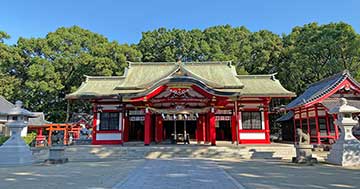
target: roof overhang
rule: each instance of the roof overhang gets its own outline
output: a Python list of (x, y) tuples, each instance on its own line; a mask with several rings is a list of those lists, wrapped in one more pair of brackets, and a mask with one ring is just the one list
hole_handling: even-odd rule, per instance
[(204, 83), (194, 78), (186, 76), (179, 76), (175, 77), (171, 77), (163, 79), (159, 81), (144, 91), (143, 92), (135, 93), (131, 93), (123, 94), (119, 93), (119, 95), (123, 97), (124, 101), (126, 100), (137, 99), (141, 99), (141, 97), (145, 97), (151, 94), (153, 94), (150, 96), (152, 96), (156, 95), (155, 92), (161, 92), (160, 88), (162, 88), (174, 85), (181, 86), (178, 84), (191, 86), (194, 85), (200, 88), (206, 92), (214, 96), (225, 97), (231, 97), (240, 96), (240, 92), (226, 92), (217, 90), (212, 88), (208, 86)]

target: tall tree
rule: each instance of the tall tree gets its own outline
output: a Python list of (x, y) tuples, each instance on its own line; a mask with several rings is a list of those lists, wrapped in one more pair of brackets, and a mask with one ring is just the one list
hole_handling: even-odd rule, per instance
[(249, 39), (249, 44), (247, 56), (244, 56), (248, 59), (244, 60), (244, 66), (247, 72), (254, 74), (263, 74), (272, 73), (276, 71), (277, 62), (279, 62), (281, 58), (281, 54), (283, 50), (283, 46), (282, 39), (278, 35), (271, 32), (267, 30), (260, 30), (260, 31), (252, 33)]
[(27, 106), (34, 111), (45, 111), (53, 121), (64, 121), (66, 107), (66, 103), (64, 99), (65, 95), (75, 90), (80, 85), (84, 75), (121, 75), (127, 65), (126, 61), (138, 61), (141, 57), (141, 53), (128, 45), (121, 45), (116, 42), (110, 42), (103, 36), (81, 28), (76, 26), (68, 28), (61, 27), (54, 32), (49, 33), (45, 38), (32, 38), (30, 39), (20, 38), (14, 48), (17, 48), (22, 60), (8, 65), (7, 69), (9, 73), (21, 80), (22, 90), (22, 96)]
[(208, 28), (202, 31), (197, 29), (189, 30), (191, 31), (175, 29), (169, 30), (165, 28), (161, 28), (153, 31), (144, 32), (137, 48), (143, 53), (143, 61), (175, 61), (179, 60), (186, 61), (206, 61), (227, 60), (231, 60), (235, 62), (243, 60), (243, 55), (250, 51), (246, 48), (249, 46), (248, 39), (250, 32), (244, 27), (233, 28), (228, 25), (223, 26), (217, 26)]
[(5, 40), (10, 38), (10, 36), (6, 32), (0, 31), (0, 95), (4, 96), (7, 100), (14, 101), (18, 96), (20, 88), (20, 84), (19, 79), (14, 76), (10, 75), (10, 74), (7, 69), (7, 65), (12, 64), (15, 62), (17, 62), (22, 59), (21, 58), (17, 52), (16, 48), (12, 46), (10, 46), (4, 43)]
[(334, 74), (344, 69), (349, 69), (355, 76), (359, 77), (360, 43), (359, 36), (350, 25), (341, 22), (322, 25), (315, 23), (307, 24), (301, 27), (295, 27), (289, 35), (283, 36), (284, 46), (285, 48), (282, 54), (282, 58), (277, 67), (278, 72), (280, 73), (279, 76), (287, 88), (299, 93), (306, 89), (307, 85)]

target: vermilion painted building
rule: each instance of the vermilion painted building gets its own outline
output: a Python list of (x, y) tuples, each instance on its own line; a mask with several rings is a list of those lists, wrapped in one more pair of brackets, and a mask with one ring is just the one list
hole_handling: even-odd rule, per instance
[[(339, 128), (333, 123), (336, 118), (336, 115), (331, 115), (327, 112), (339, 104), (339, 98), (343, 97), (347, 99), (349, 104), (358, 108), (360, 108), (360, 85), (350, 74), (347, 70), (344, 71), (310, 85), (304, 93), (288, 104), (286, 108), (291, 112), (277, 120), (280, 121), (285, 121), (291, 119), (293, 120), (293, 131), (297, 128), (301, 128), (305, 132), (309, 133), (312, 143), (318, 144), (327, 143), (333, 143), (339, 136)], [(296, 133), (293, 132), (294, 138), (296, 141)]]
[(128, 141), (144, 141), (145, 146), (153, 142), (160, 143), (189, 136), (193, 140), (200, 142), (216, 145), (216, 140), (225, 140), (242, 143), (260, 143), (265, 144), (270, 143), (269, 115), (269, 104), (272, 98), (287, 98), (295, 96), (293, 92), (288, 92), (273, 75), (237, 75), (235, 68), (230, 62), (188, 62), (184, 63), (178, 62), (152, 63), (130, 63), (123, 76), (86, 76), (86, 80), (75, 93), (67, 95), (67, 99), (71, 100), (82, 99), (89, 100), (93, 105), (94, 120), (93, 125), (93, 144), (121, 144)]

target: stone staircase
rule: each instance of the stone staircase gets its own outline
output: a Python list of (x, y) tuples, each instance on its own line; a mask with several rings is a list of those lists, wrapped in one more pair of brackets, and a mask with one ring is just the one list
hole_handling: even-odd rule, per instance
[[(228, 146), (218, 146), (196, 145), (161, 145), (139, 146), (96, 145), (78, 145), (66, 147), (65, 153), (69, 160), (70, 161), (97, 161), (102, 159), (106, 160), (113, 159), (128, 159), (151, 158), (196, 158), (205, 159), (209, 158), (214, 159), (227, 159), (231, 160), (242, 159), (285, 159), (289, 160), (296, 155), (293, 145), (277, 144), (271, 144), (269, 145), (250, 145)], [(48, 154), (45, 150), (39, 152), (34, 153), (37, 160), (46, 159)]]

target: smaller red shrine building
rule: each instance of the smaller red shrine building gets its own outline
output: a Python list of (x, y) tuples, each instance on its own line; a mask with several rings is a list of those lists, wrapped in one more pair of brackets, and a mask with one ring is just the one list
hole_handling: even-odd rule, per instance
[(293, 118), (293, 135), (296, 142), (296, 128), (300, 128), (305, 132), (309, 133), (311, 139), (311, 143), (317, 144), (328, 143), (333, 143), (339, 136), (339, 128), (333, 123), (336, 118), (336, 115), (331, 115), (327, 112), (339, 104), (339, 98), (343, 97), (347, 99), (349, 104), (358, 108), (360, 108), (360, 85), (350, 74), (348, 70), (346, 70), (327, 78), (319, 81), (310, 85), (304, 93), (296, 98), (285, 107), (289, 110), (288, 114), (277, 120), (280, 121), (285, 121)]
[(128, 141), (143, 141), (146, 146), (152, 142), (161, 143), (183, 136), (188, 136), (199, 143), (209, 143), (216, 146), (216, 140), (223, 140), (242, 143), (257, 143), (266, 144), (270, 143), (269, 106), (272, 98), (293, 98), (295, 94), (285, 89), (275, 77), (275, 74), (265, 75), (238, 75), (233, 65), (229, 62), (175, 62), (149, 63), (130, 63), (123, 76), (86, 76), (85, 82), (73, 93), (69, 94), (66, 98), (70, 100), (82, 99), (90, 101), (93, 106), (93, 139), (92, 144), (121, 144)]

